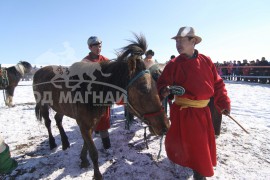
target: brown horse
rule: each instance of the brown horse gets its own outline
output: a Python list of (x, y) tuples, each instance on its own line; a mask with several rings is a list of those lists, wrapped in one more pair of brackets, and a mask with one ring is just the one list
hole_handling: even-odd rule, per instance
[[(164, 112), (157, 92), (156, 85), (148, 71), (146, 71), (142, 58), (147, 46), (144, 36), (139, 36), (135, 35), (137, 41), (130, 41), (129, 45), (123, 48), (118, 57), (115, 61), (105, 62), (98, 64), (85, 63), (83, 62), (74, 63), (70, 68), (62, 70), (60, 66), (49, 66), (42, 68), (35, 73), (33, 80), (33, 89), (37, 104), (35, 109), (38, 119), (45, 118), (45, 124), (48, 130), (50, 146), (52, 149), (56, 146), (55, 141), (52, 135), (50, 125), (51, 121), (49, 117), (49, 107), (57, 112), (55, 117), (61, 136), (62, 144), (62, 148), (65, 149), (70, 146), (68, 140), (62, 125), (62, 119), (64, 115), (76, 119), (80, 129), (84, 142), (80, 157), (82, 161), (80, 167), (86, 167), (90, 165), (87, 159), (87, 154), (88, 150), (94, 166), (94, 177), (97, 179), (102, 179), (98, 164), (98, 153), (92, 138), (92, 134), (101, 117), (106, 110), (107, 106), (111, 106), (115, 102), (124, 101), (128, 106), (131, 112), (137, 116), (145, 123), (149, 125), (149, 129), (153, 134), (160, 135), (166, 132), (169, 127), (169, 123)], [(55, 80), (56, 72), (61, 72), (57, 79)], [(94, 74), (95, 78), (91, 78)], [(50, 82), (53, 78), (54, 82)]]
[(10, 107), (13, 107), (13, 97), (15, 88), (18, 84), (21, 79), (24, 75), (25, 74), (31, 72), (32, 68), (31, 64), (25, 61), (20, 61), (17, 65), (6, 68), (1, 69), (1, 77), (0, 89), (3, 89), (5, 92), (5, 104)]

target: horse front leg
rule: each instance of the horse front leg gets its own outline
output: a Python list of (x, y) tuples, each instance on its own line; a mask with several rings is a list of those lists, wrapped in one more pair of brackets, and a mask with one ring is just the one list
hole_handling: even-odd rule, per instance
[(57, 126), (59, 130), (61, 137), (62, 145), (62, 149), (65, 150), (70, 147), (70, 142), (69, 144), (68, 138), (66, 134), (62, 125), (62, 123), (63, 115), (58, 113), (56, 113), (56, 115), (54, 117), (56, 121)]
[(7, 95), (6, 93), (6, 95), (5, 99), (6, 97), (5, 101), (5, 105), (9, 107), (14, 107), (13, 100), (13, 96)]
[[(94, 178), (98, 180), (101, 180), (102, 178), (102, 176), (99, 169), (98, 160), (98, 152), (95, 146), (94, 142), (92, 138), (92, 135), (93, 129), (89, 128), (88, 129), (86, 125), (80, 125), (81, 132), (83, 137), (84, 141), (86, 144), (89, 150), (89, 155), (93, 163), (94, 171)], [(82, 149), (82, 153), (85, 153), (86, 151), (86, 149)], [(81, 153), (81, 157), (86, 157), (86, 155), (82, 154)], [(83, 148), (87, 147), (85, 146), (85, 144)]]
[(13, 100), (13, 96), (15, 87), (8, 87), (5, 91), (5, 96), (6, 94), (5, 98), (5, 102), (6, 106), (10, 107), (14, 107)]

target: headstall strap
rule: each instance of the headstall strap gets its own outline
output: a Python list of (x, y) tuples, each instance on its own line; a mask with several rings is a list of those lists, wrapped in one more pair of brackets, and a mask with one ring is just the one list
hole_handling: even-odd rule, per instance
[(144, 114), (143, 118), (144, 116), (144, 118), (149, 117), (157, 116), (158, 115), (163, 112), (164, 112), (164, 108), (162, 106), (161, 109), (157, 112)]
[(150, 71), (149, 70), (145, 70), (143, 71), (142, 71), (139, 73), (129, 81), (129, 82), (126, 89), (128, 89), (130, 85), (134, 83), (134, 82), (142, 76), (147, 73), (150, 74)]

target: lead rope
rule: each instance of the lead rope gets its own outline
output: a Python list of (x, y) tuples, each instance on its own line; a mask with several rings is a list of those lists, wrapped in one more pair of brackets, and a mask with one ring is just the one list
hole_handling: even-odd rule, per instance
[(146, 136), (146, 128), (148, 127), (144, 127), (144, 141), (146, 145), (146, 148), (149, 149), (148, 144), (148, 142)]
[[(163, 141), (164, 133), (163, 133), (160, 140), (160, 149), (158, 153), (157, 159), (159, 159), (161, 154)], [(148, 142), (146, 136), (146, 128), (148, 127), (144, 127), (144, 141), (146, 145), (146, 148), (149, 149), (148, 144)]]
[(157, 158), (158, 160), (160, 157), (160, 156), (162, 149), (162, 145), (163, 141), (164, 133), (163, 133), (160, 140), (160, 148)]

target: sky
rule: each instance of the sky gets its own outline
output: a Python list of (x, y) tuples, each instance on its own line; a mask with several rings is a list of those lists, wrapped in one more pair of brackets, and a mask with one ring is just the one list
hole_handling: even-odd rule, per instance
[[(70, 144), (70, 148), (64, 151), (62, 149), (60, 136), (54, 120), (54, 112), (50, 110), (52, 133), (55, 138), (57, 146), (54, 150), (49, 150), (48, 133), (43, 122), (37, 121), (35, 115), (35, 101), (32, 88), (32, 81), (20, 81), (18, 86), (15, 88), (14, 101), (15, 107), (10, 108), (6, 107), (2, 96), (0, 96), (0, 135), (4, 138), (5, 142), (9, 145), (12, 157), (18, 161), (19, 165), (10, 175), (2, 176), (0, 174), (0, 179), (10, 179), (23, 180), (28, 179), (51, 180), (84, 180), (91, 179), (93, 175), (93, 169), (92, 162), (89, 168), (85, 169), (80, 169), (80, 153), (83, 142), (80, 132), (75, 120), (65, 116), (63, 120), (63, 126), (69, 139)], [(264, 84), (245, 82), (225, 81), (226, 88), (231, 101), (231, 116), (237, 120), (250, 134), (245, 133), (236, 123), (223, 115), (221, 130), (221, 135), (216, 139), (217, 155), (217, 165), (214, 169), (215, 175), (207, 180), (265, 180), (270, 178), (270, 135), (270, 112), (269, 108), (270, 100), (270, 88), (268, 84)], [(176, 165), (169, 160), (166, 154), (164, 142), (165, 136), (163, 139), (161, 149), (160, 158), (157, 159), (160, 148), (161, 137), (148, 137), (149, 133), (147, 130), (148, 143), (149, 149), (147, 149), (143, 139), (144, 135), (144, 123), (137, 119), (138, 123), (132, 124), (130, 130), (125, 129), (125, 122), (123, 106), (113, 106), (112, 115), (112, 124), (109, 130), (113, 153), (108, 157), (102, 150), (102, 144), (100, 138), (94, 135), (94, 141), (99, 152), (99, 164), (100, 170), (105, 180), (117, 179), (118, 180), (177, 180), (181, 179), (193, 180), (192, 175), (192, 170)]]
[(69, 65), (84, 58), (89, 52), (87, 44), (87, 39), (91, 36), (97, 36), (103, 41), (102, 54), (111, 59), (116, 57), (116, 51), (120, 48), (128, 44), (127, 40), (134, 39), (133, 33), (144, 34), (148, 43), (148, 49), (152, 49), (155, 53), (154, 58), (159, 62), (163, 63), (169, 60), (171, 55), (178, 55), (175, 45), (175, 41), (170, 38), (176, 35), (180, 27), (185, 26), (191, 26), (195, 28), (196, 34), (202, 38), (202, 42), (196, 46), (200, 53), (210, 56), (213, 62), (219, 61), (220, 62), (234, 60), (255, 60), (265, 56), (267, 60), (270, 60), (269, 42), (270, 42), (270, 13), (269, 9), (270, 5), (270, 1), (266, 0), (228, 0), (224, 1), (210, 0), (172, 0), (168, 1), (154, 0), (121, 1), (123, 0), (105, 1), (81, 0), (76, 1), (52, 0), (41, 1), (31, 0), (27, 0), (23, 1), (19, 0), (2, 0), (0, 3), (0, 64), (15, 64), (21, 60), (25, 60), (33, 64), (44, 64)]

